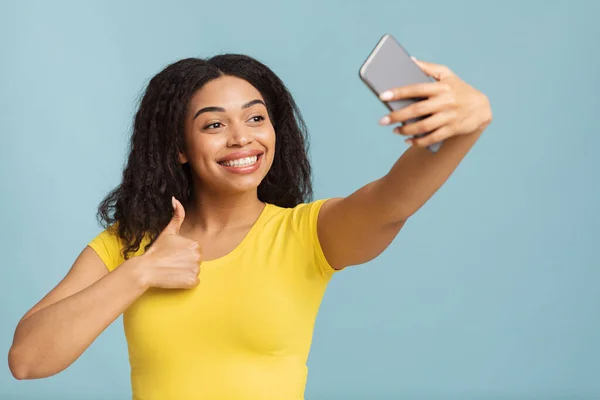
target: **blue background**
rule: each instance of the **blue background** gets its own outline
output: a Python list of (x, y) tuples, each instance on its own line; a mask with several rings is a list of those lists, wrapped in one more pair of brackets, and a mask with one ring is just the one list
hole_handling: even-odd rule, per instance
[[(600, 44), (600, 1), (354, 1), (220, 1), (189, 1), (65, 2), (2, 1), (0, 10), (0, 244), (3, 288), (0, 292), (0, 349), (7, 354), (18, 319), (62, 278), (80, 251), (100, 230), (95, 219), (96, 207), (105, 194), (119, 182), (136, 101), (148, 80), (169, 63), (181, 58), (227, 52), (243, 52), (264, 61), (286, 82), (304, 114), (310, 130), (316, 197), (342, 196), (383, 175), (406, 148), (400, 137), (376, 123), (386, 110), (358, 78), (358, 68), (383, 33), (390, 32), (417, 58), (443, 64), (490, 97), (495, 120), (450, 180), (407, 225), (387, 251), (372, 263), (337, 274), (325, 296), (317, 324), (309, 365), (308, 399), (557, 399), (600, 398), (600, 302), (598, 258), (600, 186), (597, 153), (600, 143), (598, 132)], [(70, 368), (54, 377), (35, 381), (15, 381), (5, 362), (0, 364), (0, 399), (130, 399), (129, 372), (126, 346), (120, 318)]]

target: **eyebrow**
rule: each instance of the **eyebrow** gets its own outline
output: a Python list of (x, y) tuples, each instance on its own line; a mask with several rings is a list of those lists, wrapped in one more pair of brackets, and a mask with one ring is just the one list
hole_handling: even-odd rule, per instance
[[(201, 109), (197, 111), (193, 118), (194, 121), (200, 114), (207, 112), (226, 112), (225, 108), (212, 106), (210, 106)], [(266, 107), (265, 103), (261, 100), (259, 99), (255, 99), (241, 106), (242, 109), (246, 109), (252, 106), (257, 104), (261, 104)]]

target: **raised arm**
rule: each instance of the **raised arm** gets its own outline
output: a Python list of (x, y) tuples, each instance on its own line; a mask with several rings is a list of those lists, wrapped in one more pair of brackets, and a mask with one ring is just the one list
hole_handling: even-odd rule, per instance
[[(406, 140), (411, 146), (398, 160), (385, 176), (361, 188), (347, 197), (328, 200), (321, 208), (318, 224), (318, 235), (326, 257), (331, 265), (337, 269), (366, 262), (378, 256), (393, 240), (409, 217), (415, 213), (446, 181), (492, 120), (492, 112), (486, 96), (464, 82), (445, 66), (416, 61), (423, 71), (435, 78), (436, 82), (401, 87), (382, 94), (381, 99), (385, 101), (414, 98), (427, 99), (389, 114), (379, 122), (384, 125), (404, 122), (417, 117), (429, 116), (421, 121), (405, 124), (393, 131), (406, 137), (431, 131), (426, 137)], [(424, 147), (443, 140), (446, 142), (435, 155)]]

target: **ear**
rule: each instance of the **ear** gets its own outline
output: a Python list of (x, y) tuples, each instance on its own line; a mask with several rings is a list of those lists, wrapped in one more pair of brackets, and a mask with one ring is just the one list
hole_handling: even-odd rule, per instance
[(182, 164), (184, 164), (188, 162), (188, 160), (186, 156), (181, 152), (179, 152), (179, 162)]

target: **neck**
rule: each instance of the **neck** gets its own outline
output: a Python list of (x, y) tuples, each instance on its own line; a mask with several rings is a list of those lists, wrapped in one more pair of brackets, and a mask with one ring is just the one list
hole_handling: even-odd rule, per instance
[(219, 194), (204, 190), (194, 191), (197, 193), (193, 198), (186, 210), (186, 215), (184, 225), (181, 229), (190, 232), (200, 232), (211, 235), (220, 233), (229, 229), (235, 229), (253, 224), (256, 220), (264, 208), (265, 204), (258, 199), (256, 188), (254, 191), (232, 194)]

